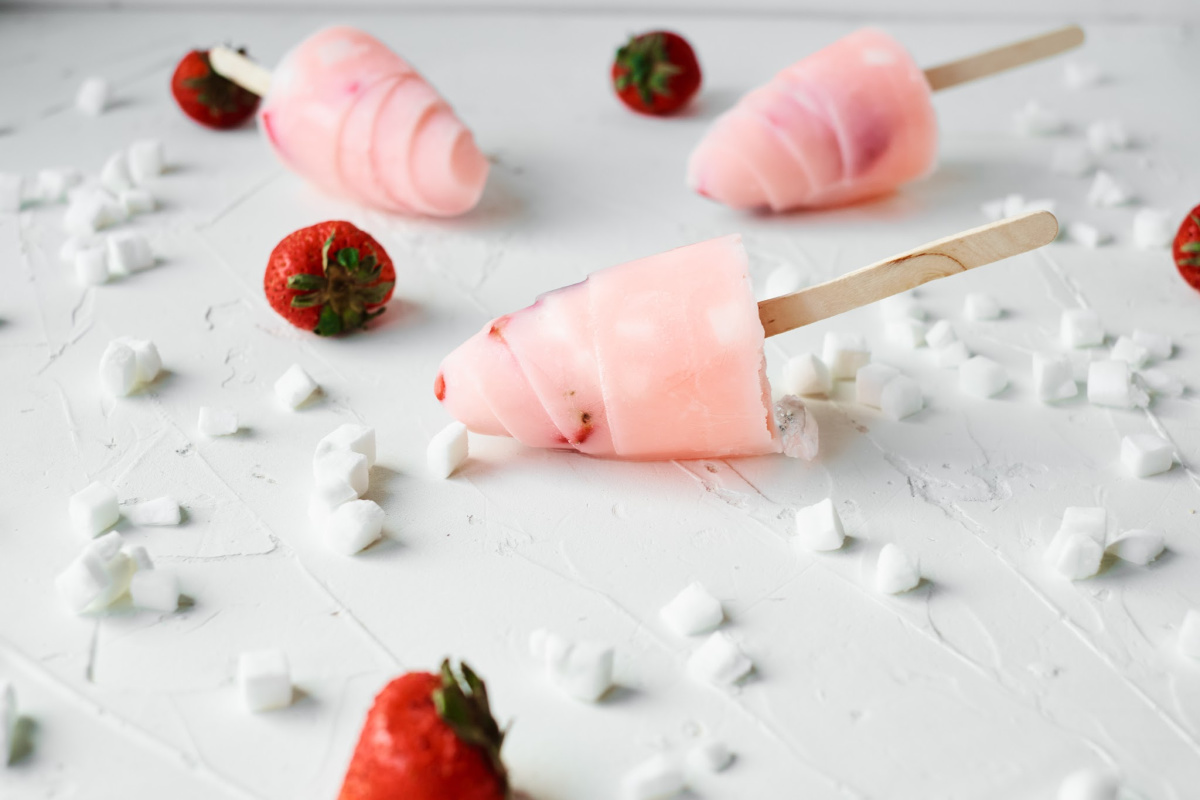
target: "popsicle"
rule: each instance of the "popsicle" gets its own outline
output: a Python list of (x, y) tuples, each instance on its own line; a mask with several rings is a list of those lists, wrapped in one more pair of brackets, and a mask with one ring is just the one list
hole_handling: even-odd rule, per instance
[(937, 241), (819, 285), (755, 304), (746, 257), (739, 234), (709, 240), (595, 272), (583, 282), (544, 294), (528, 308), (494, 319), (444, 359), (433, 388), (444, 407), (472, 432), (512, 437), (532, 447), (573, 450), (594, 456), (630, 460), (666, 460), (758, 455), (781, 451), (781, 438), (774, 421), (763, 352), (764, 339), (929, 282), (1042, 246), (1056, 238), (1058, 225), (1052, 213), (1039, 211), (1000, 221)]
[(384, 211), (451, 217), (467, 212), (479, 202), (490, 168), (470, 132), (440, 95), (414, 68), (368, 33), (350, 27), (338, 26), (320, 30), (294, 46), (283, 58), (273, 75), (241, 54), (221, 46), (208, 51), (213, 70), (264, 98), (257, 117), (273, 151), (286, 165), (326, 191)]
[(716, 120), (690, 156), (686, 181), (695, 192), (735, 208), (780, 211), (841, 205), (883, 194), (934, 170), (939, 136), (931, 93), (1071, 49), (1083, 41), (1083, 31), (1075, 25), (1030, 39), (922, 71), (905, 48), (889, 34), (874, 28), (861, 29), (784, 69), (764, 85), (750, 92)]

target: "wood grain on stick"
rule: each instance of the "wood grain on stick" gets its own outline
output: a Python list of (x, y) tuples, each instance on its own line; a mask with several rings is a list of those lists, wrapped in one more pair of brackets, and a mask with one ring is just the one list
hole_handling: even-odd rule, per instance
[(944, 89), (981, 78), (1055, 55), (1078, 46), (1083, 43), (1085, 37), (1082, 29), (1075, 24), (1028, 39), (927, 69), (925, 75), (933, 91)]
[(241, 87), (260, 96), (266, 96), (271, 82), (271, 72), (240, 53), (222, 46), (216, 46), (209, 51), (209, 62), (214, 71)]

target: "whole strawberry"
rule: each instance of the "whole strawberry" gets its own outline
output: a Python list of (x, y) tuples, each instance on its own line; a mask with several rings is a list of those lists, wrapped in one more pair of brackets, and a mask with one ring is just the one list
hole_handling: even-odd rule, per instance
[(440, 673), (409, 673), (394, 680), (381, 691), (369, 712), (337, 800), (505, 800), (510, 797), (506, 771), (499, 754), (505, 734), (492, 717), (485, 684), (465, 663), (461, 663), (461, 677), (454, 673), (448, 660), (442, 663)]
[(1200, 205), (1191, 210), (1180, 226), (1173, 243), (1173, 256), (1177, 267), (1184, 280), (1195, 289), (1200, 291)]
[(172, 95), (185, 114), (199, 123), (215, 129), (228, 129), (239, 125), (255, 113), (258, 108), (260, 97), (213, 71), (208, 56), (208, 50), (191, 50), (177, 65), (171, 80)]
[(631, 37), (625, 45), (618, 49), (611, 71), (613, 85), (618, 96), (625, 105), (637, 112), (656, 115), (670, 114), (685, 106), (698, 90), (701, 83), (701, 70), (693, 50), (687, 41), (675, 33), (664, 31), (655, 31)]
[(270, 255), (264, 277), (264, 288), (268, 301), (277, 312), (294, 325), (321, 335), (334, 335), (355, 330), (382, 313), (394, 290), (395, 271), (390, 257), (373, 237), (346, 221), (326, 221), (291, 233), (276, 245)]

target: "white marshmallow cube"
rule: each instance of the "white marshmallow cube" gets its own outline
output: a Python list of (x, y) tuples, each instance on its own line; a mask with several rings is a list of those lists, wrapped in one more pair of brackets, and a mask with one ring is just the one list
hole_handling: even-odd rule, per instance
[(121, 551), (125, 540), (118, 531), (110, 531), (97, 537), (85, 546), (84, 551), (93, 554), (103, 563), (107, 563), (117, 556)]
[(765, 279), (762, 298), (767, 299), (778, 297), (796, 292), (802, 286), (802, 278), (797, 268), (789, 263), (775, 268)]
[(920, 386), (916, 381), (906, 376), (901, 375), (889, 381), (883, 390), (880, 399), (880, 409), (885, 416), (894, 420), (904, 419), (920, 411), (923, 407), (923, 399)]
[(56, 589), (68, 608), (75, 614), (81, 614), (88, 610), (108, 589), (110, 579), (101, 561), (93, 554), (85, 552), (72, 561), (55, 579)]
[(930, 348), (939, 348), (944, 347), (957, 340), (957, 336), (952, 325), (949, 320), (940, 320), (932, 325), (927, 332), (925, 339)]
[(1172, 224), (1170, 216), (1165, 210), (1154, 208), (1141, 208), (1134, 215), (1132, 225), (1132, 236), (1135, 246), (1140, 249), (1161, 249), (1170, 246), (1175, 236), (1175, 229)]
[(68, 502), (68, 513), (73, 528), (83, 536), (92, 537), (106, 530), (119, 520), (120, 514), (117, 494), (111, 487), (99, 482), (94, 482), (72, 495)]
[(698, 582), (693, 582), (682, 590), (660, 610), (660, 616), (671, 630), (681, 636), (691, 636), (709, 631), (719, 626), (724, 618), (721, 604)]
[(1060, 542), (1055, 551), (1056, 555), (1051, 563), (1060, 574), (1071, 580), (1081, 580), (1094, 576), (1099, 570), (1103, 556), (1103, 545), (1086, 535), (1074, 533), (1064, 533), (1060, 532)]
[(359, 453), (366, 457), (368, 467), (373, 466), (376, 460), (376, 440), (375, 429), (365, 425), (354, 423), (345, 423), (321, 439), (316, 446), (314, 457), (314, 462), (326, 453), (336, 451), (351, 451)]
[(200, 434), (209, 437), (225, 436), (235, 434), (239, 429), (238, 417), (236, 411), (225, 407), (200, 407), (198, 421), (198, 430)]
[(1091, 123), (1086, 130), (1086, 137), (1089, 145), (1094, 152), (1102, 153), (1129, 148), (1131, 141), (1123, 123), (1119, 120), (1111, 119), (1109, 120), (1101, 120)]
[(460, 422), (456, 421), (449, 424), (432, 437), (427, 447), (427, 465), (432, 476), (438, 479), (447, 479), (465, 462), (469, 453), (469, 442), (467, 427)]
[(546, 672), (551, 682), (559, 689), (572, 698), (586, 702), (596, 702), (612, 687), (614, 652), (612, 646), (595, 642), (569, 642), (551, 634), (546, 640), (544, 650)]
[(132, 604), (137, 608), (162, 612), (172, 612), (178, 609), (180, 592), (178, 578), (174, 572), (167, 570), (140, 571), (134, 573), (130, 581), (129, 590)]
[(159, 175), (163, 172), (165, 162), (163, 143), (156, 139), (147, 139), (133, 142), (129, 147), (127, 156), (130, 176), (136, 184), (141, 185)]
[(801, 396), (828, 395), (832, 391), (833, 378), (825, 363), (813, 353), (804, 353), (791, 358), (784, 364), (782, 378), (782, 389), (785, 393)]
[(1027, 210), (1026, 201), (1023, 195), (1014, 193), (1004, 196), (1002, 203), (1002, 218), (1015, 216), (1023, 213)]
[(937, 349), (934, 354), (937, 365), (943, 368), (957, 368), (971, 358), (971, 352), (962, 340), (952, 342), (945, 346)]
[(103, 254), (104, 247), (93, 236), (68, 236), (60, 247), (59, 252), (59, 257), (61, 261), (67, 264), (74, 264), (77, 254), (83, 250), (93, 248), (98, 246)]
[(914, 319), (906, 319), (887, 323), (885, 330), (886, 338), (891, 342), (907, 350), (916, 349), (924, 345), (927, 327), (924, 322)]
[(174, 498), (167, 496), (162, 496), (130, 506), (125, 509), (125, 514), (133, 524), (141, 526), (172, 526), (180, 524), (182, 517), (180, 506)]
[(274, 384), (274, 390), (277, 398), (284, 407), (292, 410), (296, 409), (308, 400), (318, 389), (318, 385), (304, 369), (298, 364), (292, 364)]
[(858, 369), (870, 362), (870, 352), (862, 336), (829, 332), (824, 337), (822, 359), (828, 368), (834, 380), (853, 379)]
[(99, 376), (102, 389), (112, 397), (123, 397), (129, 395), (137, 385), (137, 362), (134, 350), (119, 340), (115, 340), (109, 343), (101, 357), (99, 367)]
[(141, 384), (147, 384), (153, 382), (158, 376), (162, 368), (162, 360), (155, 344), (149, 340), (132, 337), (119, 337), (116, 341), (130, 348), (134, 352), (136, 369), (136, 383)]
[(1150, 356), (1148, 349), (1136, 343), (1130, 336), (1119, 336), (1110, 352), (1110, 359), (1127, 362), (1133, 370), (1139, 369), (1146, 364)]
[(723, 632), (717, 630), (688, 658), (688, 670), (692, 676), (705, 682), (720, 686), (733, 684), (748, 675), (753, 669), (753, 662), (744, 655), (733, 639)]
[(1163, 370), (1151, 367), (1140, 372), (1138, 377), (1142, 385), (1148, 390), (1156, 395), (1170, 397), (1180, 397), (1183, 393), (1185, 387), (1179, 378)]
[(317, 457), (314, 462), (314, 474), (317, 493), (331, 508), (345, 502), (361, 497), (367, 491), (369, 483), (369, 469), (367, 457), (359, 452), (348, 450), (332, 450)]
[(1085, 535), (1103, 545), (1107, 531), (1108, 514), (1106, 509), (1102, 507), (1066, 507), (1059, 529), (1071, 533), (1077, 533)]
[(1055, 800), (1116, 800), (1120, 784), (1114, 775), (1109, 772), (1085, 768), (1072, 773), (1062, 780)]
[(1107, 234), (1103, 233), (1097, 228), (1089, 224), (1081, 222), (1075, 222), (1067, 225), (1067, 238), (1071, 241), (1082, 246), (1093, 249), (1108, 242), (1111, 237)]
[(1121, 460), (1127, 472), (1134, 477), (1147, 477), (1169, 471), (1174, 464), (1174, 451), (1170, 443), (1153, 434), (1133, 434), (1123, 438), (1121, 445)]
[(288, 663), (284, 653), (277, 648), (241, 653), (238, 661), (237, 674), (237, 681), (243, 702), (247, 710), (254, 712), (266, 711), (286, 707), (292, 702), (292, 687)]
[(981, 356), (976, 356), (969, 359), (959, 367), (959, 384), (960, 390), (969, 395), (982, 398), (992, 397), (998, 394), (1008, 386), (1008, 378), (1007, 373), (1001, 365), (991, 359)]
[(128, 548), (128, 554), (133, 563), (136, 571), (154, 570), (154, 564), (147, 550), (142, 545), (136, 545)]
[(22, 175), (10, 173), (0, 173), (0, 213), (17, 213), (21, 207), (24, 181)]
[(94, 189), (78, 195), (71, 200), (63, 216), (63, 227), (71, 236), (84, 237), (89, 236), (106, 227), (120, 221), (123, 216), (123, 209), (115, 198), (102, 189)]
[(1158, 360), (1166, 360), (1172, 356), (1173, 344), (1170, 336), (1150, 332), (1143, 329), (1134, 329), (1131, 337), (1133, 342), (1145, 348), (1151, 357)]
[(732, 763), (734, 755), (724, 741), (710, 739), (696, 745), (689, 750), (686, 758), (688, 766), (695, 772), (704, 773), (716, 773), (724, 770)]
[(108, 236), (106, 243), (110, 273), (121, 275), (129, 275), (152, 267), (155, 261), (148, 242), (143, 234), (135, 231), (122, 231)]
[(1098, 313), (1090, 309), (1069, 309), (1062, 312), (1060, 320), (1060, 338), (1064, 346), (1070, 348), (1079, 348), (1099, 345), (1103, 343), (1105, 334)]
[(92, 286), (104, 284), (109, 279), (109, 271), (106, 250), (102, 247), (96, 246), (80, 250), (74, 254), (73, 262), (76, 278), (79, 284), (83, 286)]
[(1092, 362), (1089, 366), (1087, 382), (1087, 397), (1091, 404), (1126, 409), (1145, 404), (1146, 399), (1143, 392), (1132, 384), (1129, 364), (1123, 361), (1106, 360)]
[(987, 221), (998, 221), (1005, 217), (1005, 199), (1001, 198), (995, 200), (984, 202), (980, 207), (981, 212)]
[(1119, 183), (1114, 176), (1103, 170), (1097, 170), (1087, 197), (1087, 201), (1090, 205), (1098, 207), (1113, 207), (1127, 204), (1132, 201), (1132, 197), (1126, 187)]
[(1127, 562), (1139, 565), (1146, 565), (1156, 559), (1165, 550), (1165, 537), (1162, 531), (1154, 529), (1134, 529), (1122, 533), (1111, 542), (1107, 548), (1108, 552)]
[(1057, 146), (1053, 152), (1050, 167), (1052, 172), (1069, 177), (1081, 177), (1086, 175), (1095, 168), (1095, 160), (1090, 150), (1085, 145), (1074, 143), (1065, 143)]
[(129, 172), (128, 158), (124, 152), (118, 152), (113, 154), (107, 159), (100, 172), (99, 179), (102, 186), (114, 195), (119, 195), (119, 193), (133, 188), (133, 182)]
[(1056, 201), (1051, 198), (1041, 198), (1026, 201), (1023, 208), (1020, 213), (1026, 213), (1036, 211), (1046, 211), (1054, 213), (1056, 206)]
[(904, 292), (884, 298), (879, 301), (879, 307), (885, 322), (898, 322), (906, 320), (924, 320), (926, 316), (925, 311), (919, 307), (914, 296), (911, 292)]
[(87, 77), (80, 86), (76, 96), (75, 106), (80, 112), (92, 116), (97, 116), (104, 112), (109, 102), (110, 88), (108, 83), (105, 79), (98, 77)]
[(345, 502), (337, 506), (328, 516), (323, 524), (325, 540), (331, 549), (343, 555), (354, 555), (380, 539), (385, 515), (383, 510), (375, 501), (357, 499)]
[(42, 201), (48, 203), (59, 203), (66, 199), (68, 190), (79, 184), (83, 178), (77, 169), (70, 167), (39, 169), (36, 182), (36, 195)]
[(806, 550), (820, 552), (836, 550), (842, 547), (845, 537), (842, 522), (831, 498), (826, 498), (818, 503), (798, 509), (795, 514), (796, 544)]
[(1054, 402), (1068, 399), (1077, 395), (1079, 390), (1074, 378), (1074, 368), (1069, 358), (1056, 354), (1034, 353), (1032, 370), (1035, 393), (1042, 402)]
[(1092, 62), (1072, 61), (1065, 62), (1064, 69), (1064, 83), (1068, 89), (1078, 90), (1095, 86), (1104, 81), (1104, 76), (1100, 66)]
[(1200, 610), (1192, 608), (1188, 610), (1180, 627), (1177, 643), (1181, 654), (1193, 660), (1200, 661)]
[(1001, 309), (994, 297), (988, 294), (979, 292), (968, 293), (964, 301), (964, 316), (969, 320), (976, 321), (993, 320), (1001, 317)]
[(124, 209), (127, 216), (153, 212), (156, 207), (155, 197), (147, 190), (140, 188), (133, 188), (120, 191), (117, 196), (118, 201)]
[(856, 400), (860, 404), (879, 409), (883, 389), (888, 382), (900, 375), (898, 370), (885, 364), (876, 363), (864, 365), (857, 370), (855, 377)]
[(15, 687), (10, 681), (0, 679), (0, 767), (5, 766), (11, 762), (15, 755), (17, 727), (19, 717)]
[(875, 574), (875, 590), (882, 594), (897, 594), (909, 591), (920, 583), (921, 577), (918, 562), (895, 544), (888, 543), (882, 549), (877, 560)]
[(628, 772), (622, 780), (622, 800), (664, 800), (675, 797), (684, 791), (686, 784), (683, 771), (675, 759), (665, 754), (659, 754), (643, 762)]
[(1065, 124), (1062, 118), (1044, 107), (1035, 100), (1030, 100), (1026, 105), (1016, 112), (1014, 119), (1017, 133), (1024, 136), (1041, 136), (1057, 134), (1064, 129)]

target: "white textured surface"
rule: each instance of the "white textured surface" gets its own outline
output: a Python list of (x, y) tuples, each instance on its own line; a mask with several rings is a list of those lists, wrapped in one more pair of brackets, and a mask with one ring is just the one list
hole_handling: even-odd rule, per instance
[[(184, 120), (165, 93), (170, 67), (190, 44), (236, 38), (267, 63), (327, 15), (4, 13), (0, 25), (0, 172), (71, 164), (95, 173), (109, 154), (141, 137), (162, 138), (171, 164), (151, 188), (163, 207), (131, 223), (149, 234), (160, 264), (121, 282), (84, 290), (59, 260), (61, 206), (0, 217), (0, 354), (8, 378), (0, 397), (0, 465), (0, 609), (0, 663), (38, 727), (34, 751), (0, 775), (0, 797), (76, 796), (91, 784), (118, 798), (285, 798), (333, 796), (373, 693), (394, 673), (460, 655), (488, 678), (499, 717), (515, 721), (506, 748), (515, 782), (535, 798), (610, 799), (626, 771), (665, 747), (676, 753), (711, 735), (739, 752), (733, 769), (697, 783), (703, 797), (913, 798), (1052, 798), (1061, 777), (1080, 767), (1119, 768), (1138, 797), (1184, 800), (1200, 782), (1200, 671), (1175, 649), (1185, 608), (1199, 606), (1195, 395), (1157, 399), (1148, 411), (1093, 408), (1078, 398), (1050, 407), (1033, 398), (1030, 353), (1055, 349), (1060, 310), (1084, 304), (1097, 310), (1110, 336), (1142, 327), (1174, 336), (1179, 351), (1160, 366), (1194, 388), (1200, 380), (1196, 295), (1179, 281), (1164, 252), (1130, 250), (1132, 208), (1087, 209), (1087, 182), (1047, 172), (1055, 140), (1014, 138), (1010, 115), (1030, 97), (1055, 106), (1079, 132), (1097, 117), (1124, 119), (1140, 148), (1102, 156), (1106, 167), (1145, 201), (1181, 218), (1200, 183), (1194, 98), (1200, 55), (1194, 35), (1176, 27), (1093, 26), (1088, 52), (1114, 79), (1078, 93), (1062, 89), (1062, 63), (1046, 64), (935, 98), (943, 122), (942, 169), (928, 181), (871, 207), (767, 219), (736, 214), (687, 194), (682, 185), (687, 149), (719, 109), (785, 64), (852, 28), (850, 22), (746, 18), (337, 14), (338, 19), (372, 26), (444, 90), (497, 163), (481, 209), (457, 222), (390, 220), (319, 197), (278, 167), (251, 129), (217, 134)], [(1113, 246), (1091, 251), (1067, 243), (922, 289), (920, 306), (955, 324), (972, 351), (1003, 363), (1013, 384), (994, 400), (966, 398), (926, 350), (908, 351), (885, 342), (878, 310), (866, 309), (770, 341), (772, 375), (788, 355), (818, 349), (825, 331), (864, 332), (877, 356), (920, 382), (928, 407), (902, 422), (852, 404), (852, 384), (809, 406), (821, 426), (822, 454), (812, 463), (780, 457), (713, 463), (619, 464), (535, 451), (484, 437), (451, 481), (426, 477), (425, 444), (448, 421), (429, 388), (440, 357), (489, 318), (597, 268), (718, 234), (744, 231), (757, 282), (785, 262), (815, 282), (979, 222), (980, 203), (1013, 192), (1056, 199), (1064, 221), (1085, 220), (1117, 234)], [(376, 234), (399, 265), (398, 300), (368, 335), (323, 342), (287, 326), (263, 302), (260, 277), (270, 247), (295, 227), (343, 216)], [(80, 547), (65, 518), (65, 498), (96, 478), (113, 484), (125, 503), (172, 493), (187, 510), (177, 530), (118, 529), (178, 576), (193, 604), (169, 615), (116, 612), (99, 619), (70, 617), (52, 583)], [(380, 453), (367, 496), (385, 507), (387, 540), (351, 560), (329, 554), (306, 520), (312, 449), (323, 434), (349, 420), (376, 426)], [(683, 119), (651, 120), (627, 114), (609, 97), (604, 75), (611, 48), (629, 31), (667, 22), (689, 33), (709, 74), (699, 108)], [(1066, 506), (1105, 505), (1119, 529), (1161, 527), (1169, 549), (1147, 568), (1116, 562), (1087, 582), (1062, 581), (1040, 557)], [(692, 579), (718, 597), (756, 673), (732, 692), (681, 679), (693, 643), (665, 634), (657, 610)], [(597, 707), (565, 699), (529, 665), (524, 642), (537, 626), (616, 645), (616, 688)], [(247, 716), (232, 682), (238, 652), (267, 647), (286, 650), (299, 694), (290, 708)], [(169, 372), (127, 399), (102, 398), (94, 370), (107, 341), (126, 334), (155, 340)], [(1041, 25), (893, 24), (924, 64), (1036, 32)], [(852, 542), (840, 552), (808, 556), (788, 546), (792, 510), (833, 493)], [(1184, 466), (1144, 482), (1123, 477), (1117, 461), (1122, 435), (1155, 431), (1173, 440)], [(919, 554), (926, 583), (906, 596), (879, 598), (861, 578), (887, 540)], [(271, 383), (299, 361), (326, 391), (295, 414), (278, 409)], [(194, 433), (200, 405), (236, 407), (244, 428), (235, 438), (205, 440)], [(113, 80), (113, 105), (98, 119), (74, 111), (74, 92), (89, 73)], [(960, 324), (964, 295), (987, 291), (1009, 312), (997, 321)]]

